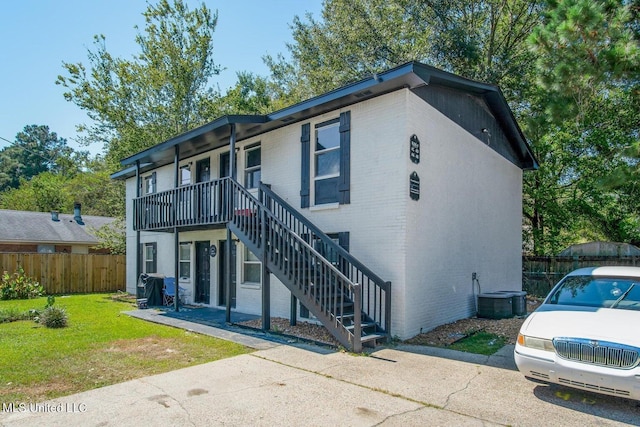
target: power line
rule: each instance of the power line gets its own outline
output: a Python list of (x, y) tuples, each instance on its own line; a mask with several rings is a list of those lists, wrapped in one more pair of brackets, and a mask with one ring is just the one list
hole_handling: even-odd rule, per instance
[(0, 135), (0, 139), (5, 141), (9, 143), (11, 147), (12, 146), (21, 149), (39, 157), (47, 161), (48, 163), (55, 164), (55, 160), (46, 157), (40, 153), (35, 152), (30, 150), (25, 147), (20, 145), (15, 141), (11, 141), (1, 136)]

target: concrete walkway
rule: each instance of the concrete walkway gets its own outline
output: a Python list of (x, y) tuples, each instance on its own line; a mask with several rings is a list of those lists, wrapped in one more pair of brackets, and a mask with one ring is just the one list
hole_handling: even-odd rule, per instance
[(616, 425), (640, 425), (640, 408), (636, 402), (584, 393), (561, 387), (537, 385), (526, 380), (513, 368), (512, 347), (507, 346), (494, 356), (489, 357), (435, 348), (412, 346), (381, 348), (364, 357), (309, 345), (291, 345), (222, 329), (185, 323), (173, 323), (165, 316), (157, 316), (153, 320), (239, 342), (260, 350), (253, 353), (110, 386), (58, 399), (33, 407), (0, 413), (1, 426), (230, 426), (375, 426), (481, 426), (504, 425), (522, 426), (559, 425), (601, 426)]

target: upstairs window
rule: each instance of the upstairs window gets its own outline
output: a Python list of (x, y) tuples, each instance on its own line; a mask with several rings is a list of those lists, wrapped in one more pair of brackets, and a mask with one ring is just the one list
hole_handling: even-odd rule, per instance
[(253, 189), (258, 188), (261, 178), (261, 148), (258, 144), (258, 146), (247, 149), (245, 153), (245, 188), (249, 189)]
[(191, 184), (191, 165), (187, 164), (180, 167), (180, 185), (182, 186)]
[[(314, 205), (319, 205), (335, 203), (350, 204), (350, 111), (340, 113), (339, 118), (316, 124), (314, 134), (312, 135), (310, 122), (302, 125), (301, 145), (301, 183), (300, 192), (301, 208), (309, 208), (312, 199)], [(313, 199), (311, 196), (313, 184)], [(310, 142), (313, 135), (313, 144)]]
[(144, 194), (151, 194), (156, 192), (156, 174), (154, 171), (152, 174), (145, 177), (144, 180)]
[(315, 205), (338, 202), (338, 183), (340, 175), (340, 145), (339, 118), (331, 121), (316, 125), (315, 137), (314, 160), (314, 179)]

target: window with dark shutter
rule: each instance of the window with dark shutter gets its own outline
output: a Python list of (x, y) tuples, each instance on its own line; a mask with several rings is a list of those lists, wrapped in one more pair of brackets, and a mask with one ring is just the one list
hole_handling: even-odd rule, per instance
[(335, 203), (344, 204), (350, 204), (350, 112), (344, 112), (337, 118), (320, 123), (315, 125), (315, 136), (312, 153), (308, 134), (310, 130), (308, 124), (303, 125), (301, 138), (302, 146), (301, 197), (301, 207), (309, 207), (309, 193), (311, 180), (313, 180), (314, 198), (314, 205), (319, 205)]
[(338, 193), (338, 189), (340, 180), (341, 164), (341, 145), (339, 127), (339, 119), (328, 121), (315, 125), (314, 166), (314, 185), (315, 205), (334, 203), (339, 202)]

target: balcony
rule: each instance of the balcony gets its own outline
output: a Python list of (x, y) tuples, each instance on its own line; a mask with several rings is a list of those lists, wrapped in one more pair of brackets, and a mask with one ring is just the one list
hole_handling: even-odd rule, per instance
[(134, 211), (133, 226), (135, 231), (172, 231), (174, 227), (183, 228), (197, 228), (203, 226), (224, 225), (229, 219), (228, 205), (230, 184), (228, 177), (222, 179), (183, 186), (166, 191), (150, 194), (134, 199)]

